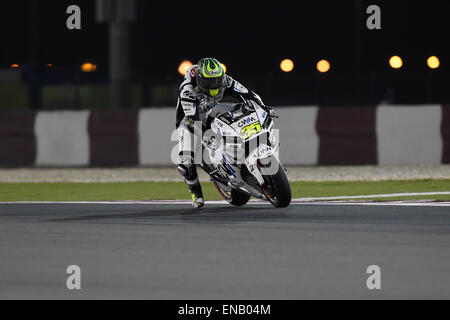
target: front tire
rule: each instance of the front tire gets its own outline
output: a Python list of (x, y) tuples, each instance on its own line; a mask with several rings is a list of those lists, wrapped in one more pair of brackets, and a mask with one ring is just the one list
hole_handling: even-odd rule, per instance
[(261, 168), (269, 167), (272, 161), (276, 161), (276, 165), (279, 167), (276, 173), (272, 175), (264, 175), (265, 184), (261, 188), (267, 199), (272, 205), (278, 208), (287, 207), (290, 203), (292, 198), (292, 194), (289, 182), (285, 173), (284, 169), (275, 157), (270, 157), (261, 161), (266, 164), (261, 164)]
[(233, 189), (229, 192), (222, 190), (220, 186), (215, 182), (213, 183), (223, 198), (229, 203), (235, 206), (241, 206), (246, 204), (249, 200), (251, 196), (247, 193), (243, 191), (235, 189)]

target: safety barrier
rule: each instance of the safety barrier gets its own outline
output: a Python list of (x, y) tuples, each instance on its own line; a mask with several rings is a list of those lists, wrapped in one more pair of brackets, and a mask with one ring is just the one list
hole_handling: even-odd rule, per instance
[[(310, 106), (274, 107), (280, 118), (274, 120), (280, 131), (280, 157), (283, 163), (291, 165), (363, 165), (367, 164), (392, 165), (430, 165), (450, 163), (450, 106), (432, 105), (378, 105), (380, 106), (326, 107)], [(140, 110), (78, 111), (0, 112), (0, 166), (135, 166), (172, 165), (171, 154), (176, 151), (175, 112), (174, 108), (153, 108)]]

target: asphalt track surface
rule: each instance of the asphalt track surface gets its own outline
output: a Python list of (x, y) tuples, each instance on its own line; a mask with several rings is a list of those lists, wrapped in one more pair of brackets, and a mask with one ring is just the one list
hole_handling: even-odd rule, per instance
[[(252, 204), (238, 209), (225, 204), (208, 204), (201, 210), (192, 209), (188, 204), (171, 203), (85, 204), (18, 203), (14, 204), (0, 204), (0, 299), (381, 299), (450, 299), (450, 206), (389, 206), (294, 204), (285, 209), (274, 209), (270, 205)], [(81, 269), (81, 290), (68, 290), (66, 268), (70, 265), (78, 265)], [(365, 284), (369, 276), (366, 272), (369, 265), (378, 265), (381, 270), (381, 290), (369, 290)]]

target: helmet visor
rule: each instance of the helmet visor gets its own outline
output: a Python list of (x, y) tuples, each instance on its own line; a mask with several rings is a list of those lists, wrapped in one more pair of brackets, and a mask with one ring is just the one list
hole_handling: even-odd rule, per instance
[(222, 87), (223, 81), (223, 77), (217, 77), (209, 78), (201, 77), (197, 77), (197, 84), (200, 88), (205, 89), (218, 89)]

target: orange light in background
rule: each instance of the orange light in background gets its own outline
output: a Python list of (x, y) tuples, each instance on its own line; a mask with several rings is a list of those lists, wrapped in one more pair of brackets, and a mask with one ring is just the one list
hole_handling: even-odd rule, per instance
[(224, 70), (224, 74), (225, 72), (226, 74), (227, 70), (226, 64), (225, 66), (222, 62), (221, 64)]
[(403, 62), (401, 58), (402, 57), (396, 56), (392, 56), (389, 60), (389, 64), (392, 68), (397, 69), (401, 68), (403, 66)]
[(316, 65), (317, 70), (322, 73), (328, 72), (329, 71), (331, 66), (330, 65), (329, 61), (323, 59), (319, 61), (318, 61)]
[(294, 62), (290, 59), (285, 59), (281, 61), (280, 65), (280, 69), (284, 72), (291, 72), (294, 68)]
[(96, 70), (97, 68), (98, 67), (94, 64), (90, 62), (86, 62), (81, 65), (81, 70), (84, 72), (92, 72)]
[(51, 63), (45, 65), (48, 67), (53, 67), (53, 64), (49, 64)]
[(437, 69), (440, 65), (440, 63), (439, 59), (435, 56), (430, 56), (427, 60), (427, 64), (429, 68), (433, 69)]
[(192, 62), (188, 60), (185, 60), (181, 62), (178, 68), (178, 73), (184, 77), (188, 69), (192, 66)]
[(14, 68), (18, 68), (21, 66), (18, 64), (13, 64), (9, 67)]

